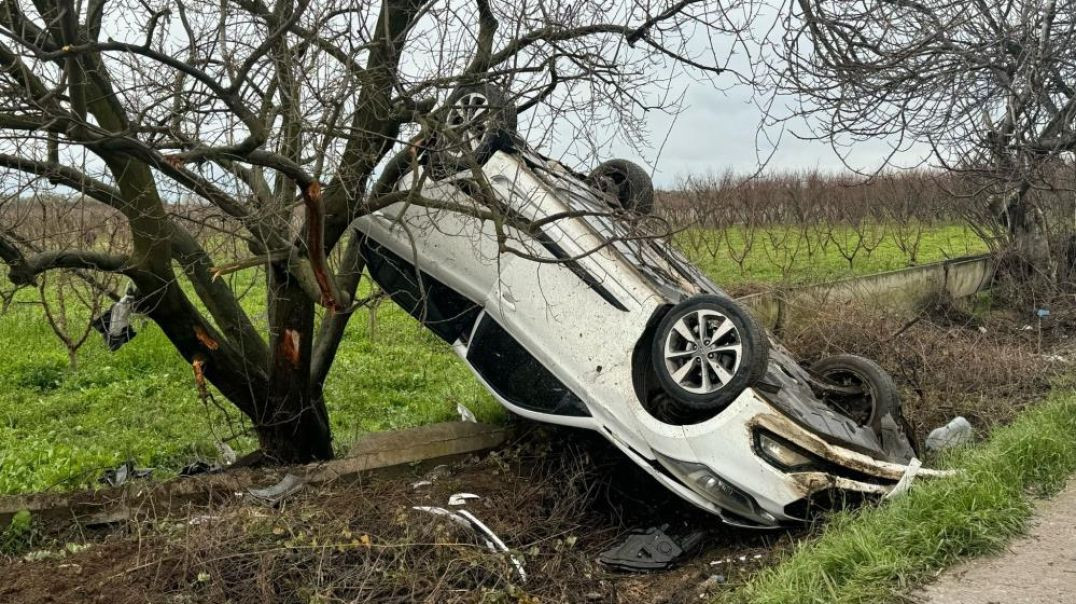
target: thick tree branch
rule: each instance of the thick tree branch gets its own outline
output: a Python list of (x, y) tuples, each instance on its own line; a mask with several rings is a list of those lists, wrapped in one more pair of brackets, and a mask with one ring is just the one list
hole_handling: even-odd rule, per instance
[[(331, 368), (347, 325), (356, 308), (353, 305), (339, 312), (327, 312), (321, 322), (318, 335), (314, 343), (311, 366), (311, 382), (322, 389)], [(341, 290), (349, 299), (354, 300), (365, 264), (360, 252), (362, 235), (357, 231), (352, 230), (335, 278)]]
[(57, 269), (79, 269), (123, 274), (131, 270), (128, 256), (88, 250), (49, 250), (25, 258), (9, 239), (0, 234), (0, 256), (9, 267), (9, 278), (14, 285), (36, 285), (36, 277), (45, 271)]

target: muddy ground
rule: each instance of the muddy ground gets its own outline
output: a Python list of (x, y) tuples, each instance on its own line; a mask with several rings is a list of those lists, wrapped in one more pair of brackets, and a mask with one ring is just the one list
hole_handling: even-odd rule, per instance
[[(521, 421), (518, 436), (509, 446), (486, 457), (393, 478), (307, 488), (274, 507), (235, 494), (211, 506), (190, 508), (166, 517), (146, 508), (130, 521), (95, 529), (70, 529), (50, 535), (39, 528), (28, 544), (0, 561), (0, 602), (112, 603), (289, 602), (580, 602), (683, 603), (732, 587), (775, 561), (797, 541), (810, 538), (817, 526), (761, 534), (720, 526), (715, 519), (676, 499), (596, 435), (567, 429), (555, 429)], [(1062, 300), (1052, 303), (1053, 312), (1041, 335), (1028, 311), (983, 312), (942, 302), (914, 319), (870, 315), (848, 306), (820, 313), (819, 320), (781, 335), (790, 348), (808, 362), (835, 352), (855, 352), (876, 358), (897, 378), (907, 413), (918, 438), (955, 415), (967, 415), (981, 435), (1043, 395), (1057, 377), (1070, 373), (1076, 352), (1070, 336), (1076, 332), (1076, 306)], [(666, 524), (671, 532), (704, 531), (707, 538), (686, 563), (672, 571), (629, 575), (599, 565), (597, 557), (631, 529)], [(523, 582), (507, 556), (490, 552), (468, 531), (413, 506), (444, 506), (457, 491), (480, 495), (465, 506), (486, 524), (522, 559), (528, 578)]]

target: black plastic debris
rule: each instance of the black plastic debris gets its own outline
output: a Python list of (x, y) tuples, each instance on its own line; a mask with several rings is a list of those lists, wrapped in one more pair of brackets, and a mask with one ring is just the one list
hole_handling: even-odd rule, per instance
[(92, 325), (104, 338), (109, 350), (114, 352), (137, 335), (130, 323), (131, 316), (133, 313), (135, 297), (129, 292), (107, 310), (93, 320)]
[(115, 469), (106, 470), (98, 480), (99, 483), (105, 484), (111, 487), (118, 487), (131, 480), (148, 478), (152, 473), (152, 469), (142, 469), (136, 468), (134, 460), (128, 460)]
[(211, 464), (201, 460), (197, 460), (183, 467), (179, 472), (179, 476), (193, 476), (201, 474), (214, 473), (218, 472), (223, 468), (217, 464)]
[(702, 531), (693, 531), (681, 536), (672, 536), (667, 533), (668, 524), (629, 533), (620, 544), (600, 554), (599, 561), (608, 567), (632, 572), (663, 570), (671, 568), (700, 545), (706, 533)]

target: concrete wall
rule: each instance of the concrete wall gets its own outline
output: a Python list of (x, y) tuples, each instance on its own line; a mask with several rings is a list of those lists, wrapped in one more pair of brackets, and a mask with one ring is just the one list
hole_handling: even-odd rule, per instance
[(866, 301), (891, 310), (915, 312), (925, 302), (943, 292), (954, 298), (968, 297), (990, 286), (994, 273), (994, 261), (988, 254), (959, 258), (903, 269), (847, 279), (825, 284), (765, 291), (740, 298), (767, 327), (773, 328), (779, 323), (805, 318), (820, 305), (842, 304), (852, 300)]

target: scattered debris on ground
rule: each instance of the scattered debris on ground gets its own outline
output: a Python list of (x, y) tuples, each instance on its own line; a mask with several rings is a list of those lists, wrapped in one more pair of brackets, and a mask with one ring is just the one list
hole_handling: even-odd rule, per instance
[(683, 535), (674, 537), (667, 534), (668, 524), (662, 526), (631, 532), (619, 543), (599, 556), (599, 561), (611, 568), (632, 572), (642, 572), (668, 569), (683, 561), (685, 557), (692, 555), (708, 532), (701, 530), (695, 530)]
[(104, 484), (110, 487), (119, 487), (131, 480), (148, 479), (152, 474), (152, 469), (137, 469), (134, 461), (128, 460), (116, 468), (107, 470), (102, 475), (98, 480), (99, 483)]
[(303, 479), (295, 475), (288, 473), (278, 482), (270, 486), (262, 488), (251, 488), (247, 490), (247, 493), (260, 502), (271, 505), (278, 505), (288, 497), (299, 491), (304, 487), (305, 483)]
[(936, 452), (948, 448), (961, 446), (971, 441), (975, 430), (964, 416), (958, 416), (948, 423), (933, 430), (928, 434), (925, 440), (925, 446), (928, 452)]

